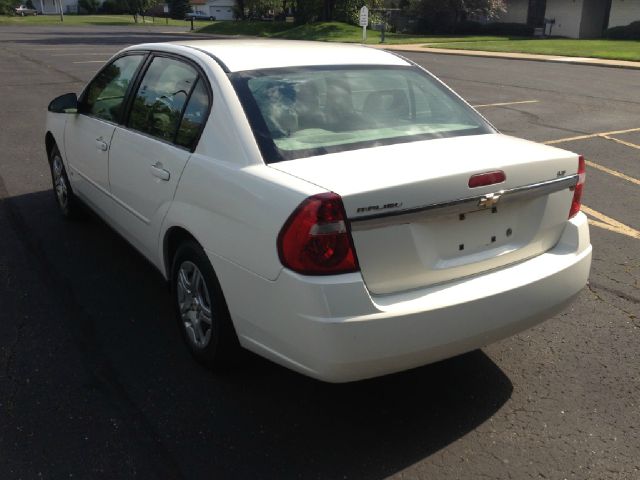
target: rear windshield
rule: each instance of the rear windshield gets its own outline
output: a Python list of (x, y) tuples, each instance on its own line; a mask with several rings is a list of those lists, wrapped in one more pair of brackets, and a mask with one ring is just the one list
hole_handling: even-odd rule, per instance
[(303, 68), (263, 70), (231, 74), (231, 79), (243, 105), (264, 158), (267, 163), (389, 144), (410, 142), (435, 138), (492, 133), (491, 127), (476, 113), (435, 79), (416, 67), (355, 67), (339, 66), (326, 68)]

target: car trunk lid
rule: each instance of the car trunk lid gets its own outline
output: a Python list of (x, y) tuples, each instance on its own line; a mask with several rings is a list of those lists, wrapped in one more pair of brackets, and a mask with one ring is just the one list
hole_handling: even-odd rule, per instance
[[(364, 279), (371, 294), (386, 294), (451, 281), (524, 260), (545, 252), (556, 244), (565, 226), (572, 199), (571, 187), (576, 183), (577, 155), (563, 150), (497, 134), (439, 139), (350, 151), (271, 164), (275, 168), (341, 195), (350, 224), (357, 256)], [(503, 171), (505, 178), (503, 182), (471, 188), (468, 182), (473, 175)]]

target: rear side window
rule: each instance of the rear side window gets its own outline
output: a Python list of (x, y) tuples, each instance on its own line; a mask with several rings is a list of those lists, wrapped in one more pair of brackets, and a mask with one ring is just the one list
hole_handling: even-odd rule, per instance
[(160, 57), (155, 57), (144, 74), (134, 98), (129, 118), (128, 127), (169, 142), (174, 141), (181, 119), (184, 108), (198, 79), (198, 74), (195, 68), (184, 62), (170, 58)]
[(143, 55), (128, 55), (117, 59), (103, 69), (89, 85), (86, 90), (81, 108), (82, 113), (113, 122), (119, 122), (122, 112), (123, 103), (129, 86), (143, 58)]
[(480, 116), (436, 80), (419, 69), (412, 67), (361, 67), (337, 66), (324, 68), (305, 67), (292, 69), (277, 69), (233, 74), (232, 79), (251, 124), (265, 160), (271, 162), (390, 144), (403, 143), (434, 138), (491, 133), (492, 129)]
[(210, 102), (208, 93), (202, 78), (200, 78), (197, 83), (190, 97), (179, 126), (175, 143), (178, 145), (191, 149), (195, 146), (202, 127), (204, 125), (209, 109)]

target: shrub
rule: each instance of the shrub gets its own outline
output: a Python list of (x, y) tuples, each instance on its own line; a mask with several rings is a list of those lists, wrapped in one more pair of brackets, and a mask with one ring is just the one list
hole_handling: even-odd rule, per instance
[(465, 20), (456, 25), (455, 29), (455, 33), (470, 35), (480, 35), (485, 33), (484, 31), (485, 25), (477, 21), (473, 21)]
[(109, 14), (121, 14), (128, 13), (127, 6), (122, 0), (105, 0), (99, 10), (100, 13)]
[(488, 23), (466, 20), (460, 22), (451, 27), (446, 27), (446, 22), (435, 22), (431, 23), (423, 19), (414, 29), (415, 33), (438, 34), (443, 34), (450, 33), (464, 35), (496, 35), (520, 37), (529, 37), (533, 35), (533, 27), (524, 24), (514, 23), (502, 23), (494, 22)]
[(489, 35), (523, 36), (524, 37), (529, 36), (533, 36), (533, 27), (526, 24), (516, 23), (503, 23), (494, 22), (483, 25), (483, 33)]
[(624, 26), (620, 26), (614, 27), (607, 29), (604, 33), (604, 37), (609, 39), (630, 40), (640, 40), (640, 21), (636, 21)]
[(100, 6), (99, 0), (78, 0), (79, 13), (84, 13), (93, 14), (97, 12)]
[(0, 0), (0, 15), (13, 15), (15, 14), (14, 7), (14, 2), (11, 0)]

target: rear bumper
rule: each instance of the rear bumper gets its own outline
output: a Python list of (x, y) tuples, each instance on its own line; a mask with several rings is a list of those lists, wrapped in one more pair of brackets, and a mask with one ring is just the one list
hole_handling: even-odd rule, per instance
[(545, 254), (511, 266), (459, 281), (398, 294), (371, 297), (359, 274), (324, 277), (306, 277), (284, 270), (275, 282), (267, 281), (213, 257), (214, 266), (220, 275), (234, 323), (243, 346), (292, 369), (324, 381), (344, 382), (382, 375), (423, 365), (475, 349), (533, 326), (561, 310), (587, 283), (591, 262), (591, 248), (586, 216), (580, 214), (569, 222), (558, 244)]

